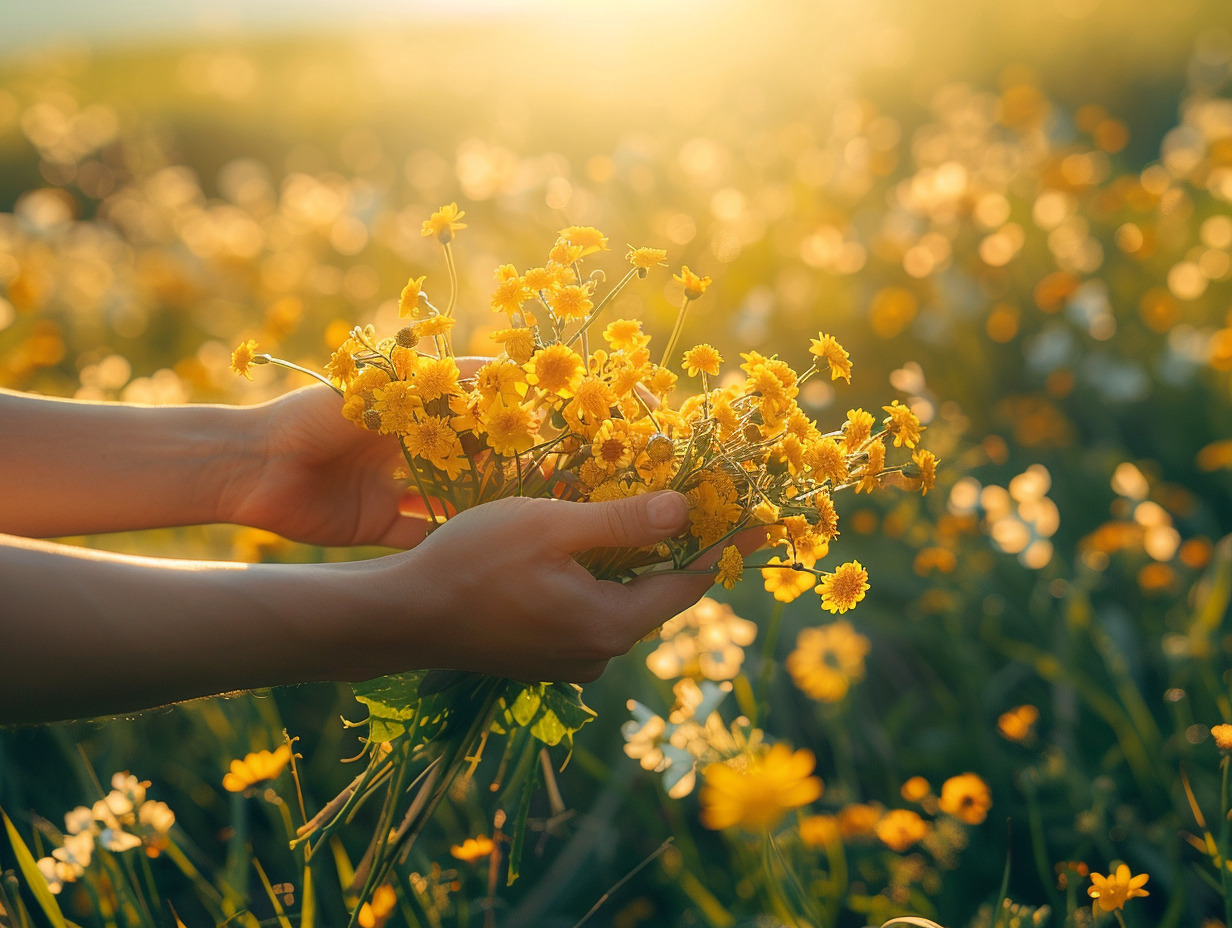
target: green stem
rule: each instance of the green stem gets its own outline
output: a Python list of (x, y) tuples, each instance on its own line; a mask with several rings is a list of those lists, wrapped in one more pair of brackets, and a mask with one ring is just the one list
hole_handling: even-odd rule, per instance
[(676, 321), (659, 366), (667, 368), (669, 359), (676, 345), (683, 327), (683, 322), (687, 313), (690, 301), (686, 295), (677, 316)]

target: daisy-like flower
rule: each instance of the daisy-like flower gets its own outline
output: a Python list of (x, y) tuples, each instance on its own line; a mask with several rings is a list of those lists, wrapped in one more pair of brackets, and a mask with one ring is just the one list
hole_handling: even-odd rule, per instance
[(552, 344), (535, 352), (531, 359), (524, 366), (529, 384), (536, 385), (542, 392), (554, 394), (566, 399), (572, 396), (585, 371), (585, 365), (582, 358), (573, 350), (562, 344)]
[(232, 760), (229, 771), (223, 778), (223, 787), (231, 792), (241, 792), (258, 783), (273, 779), (280, 775), (291, 759), (292, 754), (290, 745), (282, 744), (274, 751), (263, 750), (247, 754), (243, 759)]
[(929, 823), (914, 811), (903, 809), (893, 809), (886, 813), (875, 827), (876, 836), (888, 847), (898, 853), (902, 853), (927, 836), (930, 829)]
[(530, 360), (535, 350), (535, 344), (533, 331), (527, 327), (501, 329), (491, 334), (489, 338), (502, 344), (506, 353), (511, 359), (519, 364), (524, 364)]
[(462, 392), (458, 382), (459, 371), (453, 357), (433, 358), (422, 358), (414, 373), (412, 382), (423, 403), (428, 403), (443, 396), (449, 397), (458, 395)]
[(497, 312), (503, 312), (511, 316), (521, 310), (522, 303), (532, 295), (532, 291), (528, 288), (523, 278), (517, 275), (510, 277), (501, 277), (490, 301), (492, 309)]
[(865, 671), (865, 658), (870, 648), (869, 640), (855, 631), (849, 622), (839, 621), (818, 627), (805, 628), (798, 634), (795, 649), (789, 654), (785, 666), (798, 688), (807, 695), (820, 702), (833, 703), (843, 699), (853, 684), (863, 679)]
[(761, 571), (765, 588), (779, 602), (788, 603), (792, 602), (815, 585), (816, 579), (814, 574), (808, 571), (791, 569), (790, 562), (775, 556), (770, 559)]
[(702, 296), (712, 281), (709, 276), (699, 276), (686, 266), (682, 266), (680, 274), (673, 275), (673, 279), (680, 283), (683, 287), (686, 300), (691, 301), (698, 299)]
[(882, 407), (888, 414), (883, 423), (888, 433), (894, 437), (894, 444), (896, 448), (905, 445), (910, 449), (914, 449), (919, 440), (922, 427), (918, 419), (908, 406), (900, 404), (898, 400), (893, 400), (891, 405)]
[(717, 571), (715, 582), (723, 585), (726, 589), (731, 590), (741, 578), (743, 573), (743, 558), (738, 548), (733, 545), (728, 545), (723, 550), (717, 564)]
[(813, 497), (813, 503), (818, 518), (813, 527), (814, 533), (823, 541), (827, 543), (839, 536), (838, 523), (838, 516), (831, 497), (829, 493), (824, 490)]
[(423, 401), (411, 384), (404, 381), (392, 381), (374, 392), (375, 401), (373, 407), (380, 417), (379, 431), (386, 434), (406, 432), (417, 415), (423, 411)]
[(805, 462), (813, 471), (817, 480), (828, 480), (833, 487), (842, 486), (849, 478), (847, 460), (842, 446), (833, 438), (827, 436), (807, 443), (804, 454)]
[(848, 410), (847, 421), (842, 428), (843, 436), (842, 446), (846, 454), (855, 453), (871, 436), (872, 428), (875, 421), (873, 415), (860, 408)]
[(761, 754), (744, 758), (744, 764), (738, 767), (727, 763), (711, 763), (703, 771), (704, 782), (700, 794), (702, 825), (713, 830), (735, 827), (754, 832), (771, 831), (786, 813), (815, 801), (823, 792), (822, 780), (812, 775), (815, 765), (814, 755), (806, 749), (795, 751), (780, 742)]
[(867, 570), (856, 560), (841, 565), (832, 573), (823, 576), (817, 588), (820, 595), (823, 608), (832, 613), (843, 614), (851, 609), (864, 598), (869, 587)]
[(451, 845), (450, 853), (454, 858), (467, 862), (473, 862), (490, 856), (495, 848), (493, 840), (481, 834), (473, 838), (466, 838), (461, 845)]
[(919, 470), (921, 495), (925, 495), (935, 486), (937, 458), (931, 451), (920, 449), (913, 454), (912, 460)]
[(250, 368), (253, 363), (261, 363), (255, 361), (256, 351), (258, 344), (255, 340), (249, 339), (240, 343), (232, 353), (230, 367), (232, 371), (248, 379), (253, 380)]
[(325, 366), (326, 374), (337, 383), (344, 386), (350, 383), (360, 371), (351, 351), (358, 347), (354, 341), (348, 337), (333, 353)]
[(415, 326), (415, 334), (420, 337), (433, 337), (449, 333), (456, 324), (458, 320), (451, 316), (446, 316), (442, 314), (435, 314), (420, 320)]
[(641, 321), (636, 319), (617, 319), (608, 324), (602, 333), (605, 340), (614, 351), (632, 351), (646, 346), (649, 342), (649, 337), (643, 333)]
[(455, 232), (467, 227), (465, 223), (459, 221), (465, 214), (454, 202), (440, 208), (432, 214), (430, 218), (423, 223), (421, 233), (423, 237), (434, 237), (443, 244), (447, 244), (453, 240)]
[(811, 339), (810, 352), (820, 360), (824, 360), (829, 366), (832, 380), (843, 378), (846, 382), (850, 383), (852, 367), (848, 352), (831, 336), (820, 332), (818, 339)]
[(1123, 909), (1126, 902), (1131, 898), (1148, 896), (1149, 892), (1142, 888), (1149, 879), (1149, 874), (1143, 873), (1133, 877), (1127, 864), (1121, 863), (1114, 874), (1104, 876), (1097, 873), (1091, 873), (1092, 886), (1088, 888), (1088, 894), (1103, 912), (1109, 912)]
[(643, 273), (652, 267), (663, 265), (667, 259), (667, 250), (648, 247), (637, 247), (629, 246), (630, 249), (626, 256), (631, 265)]
[(608, 419), (602, 422), (591, 443), (594, 460), (608, 475), (628, 467), (633, 462), (634, 450), (632, 438), (624, 421), (615, 419)]
[(425, 459), (435, 467), (448, 473), (453, 480), (460, 475), (465, 458), (457, 435), (447, 417), (426, 415), (409, 423), (403, 434), (403, 443), (409, 455)]
[(886, 456), (886, 450), (884, 442), (879, 438), (869, 444), (866, 449), (867, 459), (864, 465), (859, 472), (860, 481), (856, 489), (856, 493), (863, 492), (872, 493), (878, 486), (878, 480), (885, 466)]
[(989, 788), (985, 782), (976, 774), (968, 772), (948, 779), (943, 784), (938, 804), (941, 811), (971, 825), (978, 825), (984, 821), (992, 804)]
[(581, 245), (575, 245), (563, 238), (559, 238), (549, 252), (549, 262), (560, 266), (569, 267), (581, 258), (586, 249)]
[(683, 365), (689, 377), (694, 377), (703, 372), (709, 376), (717, 376), (723, 359), (718, 351), (712, 346), (708, 344), (700, 344), (684, 352)]
[(404, 318), (416, 318), (421, 307), (421, 299), (423, 286), (426, 279), (426, 275), (417, 278), (411, 277), (401, 292), (399, 300), (399, 317)]
[(496, 402), (482, 414), (481, 425), (486, 433), (488, 446), (499, 455), (512, 456), (526, 452), (536, 444), (537, 422), (532, 406), (528, 404), (508, 404)]
[(574, 246), (579, 246), (583, 249), (580, 256), (584, 257), (602, 251), (608, 250), (608, 239), (598, 229), (587, 226), (570, 226), (560, 231), (558, 236)]
[(550, 304), (555, 314), (561, 319), (585, 319), (595, 306), (590, 299), (590, 291), (588, 286), (575, 284), (562, 287), (552, 295)]

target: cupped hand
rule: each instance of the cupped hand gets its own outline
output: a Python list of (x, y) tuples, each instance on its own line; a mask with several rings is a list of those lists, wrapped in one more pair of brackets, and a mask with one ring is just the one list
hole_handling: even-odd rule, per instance
[[(374, 675), (415, 667), (434, 667), (490, 673), (528, 681), (588, 681), (599, 677), (610, 659), (624, 653), (652, 630), (698, 600), (714, 581), (707, 562), (699, 562), (696, 573), (646, 574), (628, 583), (597, 580), (571, 556), (590, 548), (648, 546), (687, 530), (688, 503), (679, 493), (664, 491), (609, 502), (579, 503), (551, 499), (513, 498), (494, 501), (455, 515), (413, 551), (365, 563), (381, 574), (373, 587), (403, 606), (408, 621), (399, 622), (393, 609), (368, 639)], [(739, 539), (737, 545), (751, 552), (765, 540), (763, 530)]]
[[(420, 500), (392, 476), (403, 456), (396, 438), (362, 429), (340, 415), (341, 398), (324, 384), (296, 390), (268, 403), (252, 408), (256, 464), (235, 477), (236, 487), (226, 507), (225, 521), (270, 530), (293, 540), (326, 546), (369, 545), (409, 548), (423, 540), (428, 526)], [(462, 377), (472, 376), (487, 358), (457, 358)]]

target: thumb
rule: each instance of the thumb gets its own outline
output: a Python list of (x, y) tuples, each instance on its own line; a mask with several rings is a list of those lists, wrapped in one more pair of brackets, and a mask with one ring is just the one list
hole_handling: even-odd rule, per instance
[(638, 547), (650, 545), (683, 532), (689, 523), (687, 499), (675, 491), (666, 490), (615, 500), (590, 503), (566, 503), (559, 506), (559, 515), (552, 534), (572, 552), (598, 547)]

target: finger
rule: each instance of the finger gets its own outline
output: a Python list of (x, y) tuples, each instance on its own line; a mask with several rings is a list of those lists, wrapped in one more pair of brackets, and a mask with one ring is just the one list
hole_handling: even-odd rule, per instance
[(553, 519), (552, 537), (572, 552), (598, 547), (639, 547), (653, 544), (683, 532), (688, 525), (688, 502), (682, 495), (673, 491), (661, 491), (611, 501), (580, 503), (561, 501), (552, 501), (550, 514)]
[(422, 517), (414, 515), (400, 514), (382, 537), (378, 543), (383, 546), (401, 549), (405, 550), (414, 547), (423, 541), (427, 535), (430, 524), (428, 520)]

